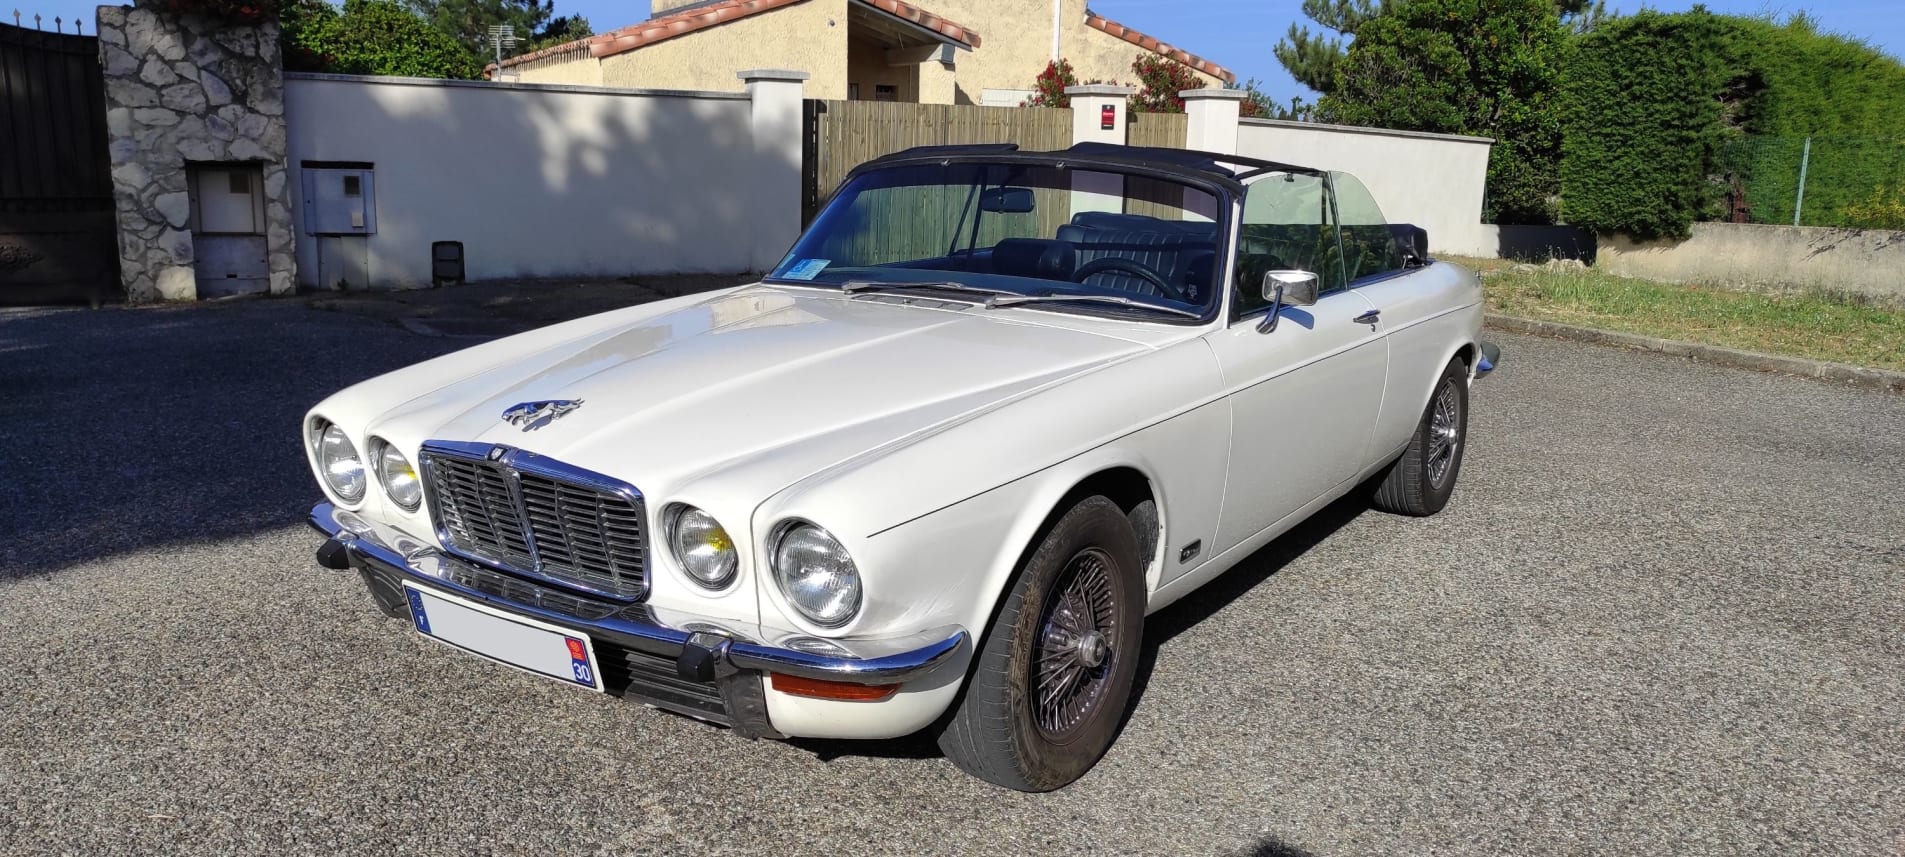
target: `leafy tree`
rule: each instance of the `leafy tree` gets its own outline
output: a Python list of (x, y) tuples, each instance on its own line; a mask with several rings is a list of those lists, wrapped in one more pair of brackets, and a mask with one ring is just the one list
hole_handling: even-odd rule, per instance
[(1583, 34), (1592, 31), (1602, 23), (1611, 19), (1615, 16), (1606, 10), (1606, 0), (1553, 0), (1556, 10), (1564, 24), (1575, 34)]
[(452, 37), (436, 29), (392, 0), (347, 0), (341, 12), (323, 0), (295, 0), (280, 13), (286, 66), (294, 69), (352, 74), (474, 79), (482, 73), (482, 63)]
[[(1274, 55), (1297, 82), (1325, 96), (1334, 90), (1337, 67), (1346, 53), (1346, 44), (1364, 24), (1398, 10), (1410, 0), (1304, 0), (1301, 8), (1304, 15), (1321, 28), (1323, 32), (1313, 32), (1309, 27), (1293, 23), (1283, 39), (1273, 49)], [(1563, 23), (1577, 33), (1588, 31), (1609, 17), (1603, 0), (1552, 0), (1555, 11)]]
[(504, 52), (505, 57), (523, 51), (545, 31), (545, 25), (552, 23), (554, 0), (406, 0), (411, 10), (438, 30), (449, 34), (469, 51), (486, 59), (494, 58), (494, 49), (490, 44), (489, 27), (507, 24), (512, 27), (519, 41), (514, 49)]
[(535, 34), (527, 45), (522, 49), (524, 53), (585, 38), (594, 34), (589, 21), (579, 14), (553, 17), (544, 25), (543, 29)]
[(1488, 136), (1493, 138), (1484, 203), (1484, 219), (1495, 223), (1552, 223), (1562, 131), (1556, 101), (1568, 36), (1551, 0), (1407, 0), (1360, 25), (1354, 42), (1335, 67), (1333, 86), (1317, 107), (1325, 121), (1407, 130)]

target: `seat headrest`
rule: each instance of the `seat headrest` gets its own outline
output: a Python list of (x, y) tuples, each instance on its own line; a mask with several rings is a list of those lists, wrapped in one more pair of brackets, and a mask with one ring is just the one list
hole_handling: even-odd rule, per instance
[(1080, 212), (1072, 218), (1071, 225), (1088, 229), (1154, 233), (1214, 238), (1216, 224), (1211, 222), (1167, 220), (1144, 215), (1109, 212)]

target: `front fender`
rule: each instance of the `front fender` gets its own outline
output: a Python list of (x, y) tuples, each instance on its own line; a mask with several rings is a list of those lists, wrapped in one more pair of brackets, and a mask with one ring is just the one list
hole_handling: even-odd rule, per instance
[[(766, 542), (779, 521), (798, 517), (829, 529), (852, 552), (863, 576), (866, 605), (850, 625), (827, 635), (877, 634), (951, 617), (960, 622), (989, 618), (991, 603), (1031, 538), (1061, 497), (1085, 478), (1104, 469), (1127, 466), (1147, 476), (1171, 534), (1215, 527), (1229, 448), (1229, 412), (1216, 363), (1206, 342), (1194, 338), (1084, 375), (942, 431), (813, 476), (769, 500), (756, 512), (753, 537)], [(792, 626), (818, 634), (785, 606), (776, 588), (762, 588), (762, 621), (779, 614)]]
[(1208, 545), (1215, 536), (1229, 446), (1229, 402), (1220, 400), (931, 514), (878, 533), (865, 541), (866, 568), (901, 570), (882, 585), (903, 609), (886, 618), (883, 627), (919, 627), (936, 622), (956, 622), (982, 638), (1024, 557), (1033, 549), (1047, 524), (1062, 514), (1074, 490), (1096, 475), (1116, 469), (1132, 469), (1146, 478), (1157, 506), (1162, 533), (1153, 556), (1146, 558), (1146, 593), (1202, 564), (1202, 554), (1180, 562), (1180, 547), (1199, 540)]

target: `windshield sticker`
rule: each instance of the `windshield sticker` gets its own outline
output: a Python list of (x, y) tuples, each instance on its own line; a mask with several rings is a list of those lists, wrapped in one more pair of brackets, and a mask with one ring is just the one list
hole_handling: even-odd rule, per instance
[(831, 261), (823, 259), (804, 259), (793, 266), (783, 275), (785, 279), (799, 280), (812, 280), (830, 265)]

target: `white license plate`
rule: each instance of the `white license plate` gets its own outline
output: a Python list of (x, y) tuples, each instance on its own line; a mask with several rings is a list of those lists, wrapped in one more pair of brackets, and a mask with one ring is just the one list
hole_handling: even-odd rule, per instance
[(419, 633), (449, 645), (541, 676), (599, 692), (604, 690), (589, 637), (584, 634), (508, 613), (483, 605), (404, 583), (414, 626)]

